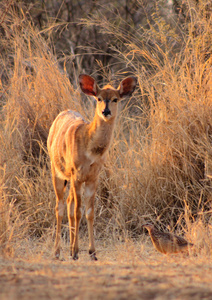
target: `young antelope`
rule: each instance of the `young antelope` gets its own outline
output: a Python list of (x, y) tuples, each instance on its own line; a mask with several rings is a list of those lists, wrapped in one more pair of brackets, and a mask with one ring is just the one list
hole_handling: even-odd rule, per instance
[(93, 234), (94, 212), (94, 200), (100, 171), (106, 159), (106, 155), (112, 139), (116, 117), (118, 112), (117, 107), (119, 101), (123, 98), (132, 94), (136, 86), (137, 81), (135, 77), (128, 77), (121, 81), (117, 90), (110, 85), (100, 88), (92, 77), (85, 74), (79, 75), (79, 81), (81, 89), (86, 95), (93, 96), (96, 101), (96, 106), (95, 115), (91, 123), (85, 121), (79, 113), (69, 110), (61, 112), (54, 121), (50, 129), (47, 144), (51, 162), (52, 177), (56, 198), (56, 215), (57, 223), (55, 245), (55, 255), (58, 259), (60, 255), (60, 245), (61, 225), (65, 207), (65, 202), (63, 197), (67, 182), (70, 181), (70, 189), (67, 201), (67, 205), (70, 235), (70, 252), (74, 260), (78, 259), (78, 254), (79, 250), (78, 243), (79, 227), (81, 216), (81, 190), (83, 182), (84, 184), (84, 190), (89, 239), (89, 253), (92, 260), (97, 260)]

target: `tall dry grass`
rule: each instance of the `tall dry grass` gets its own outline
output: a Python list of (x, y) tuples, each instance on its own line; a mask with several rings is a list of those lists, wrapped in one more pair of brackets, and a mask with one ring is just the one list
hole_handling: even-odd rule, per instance
[[(25, 223), (26, 230), (22, 231), (23, 237), (27, 234), (40, 235), (50, 226), (54, 225), (54, 193), (52, 189), (46, 145), (49, 127), (59, 112), (70, 107), (79, 111), (84, 114), (78, 90), (74, 89), (65, 71), (61, 71), (55, 58), (48, 44), (27, 18), (25, 14), (18, 13), (11, 6), (6, 15), (2, 24), (3, 30), (1, 37), (1, 41), (4, 46), (2, 53), (2, 61), (6, 56), (10, 56), (11, 62), (6, 64), (4, 72), (9, 74), (7, 84), (3, 90), (1, 108), (1, 142), (0, 152), (2, 205), (1, 216), (1, 236), (5, 236), (4, 229), (8, 219), (8, 206), (11, 201), (18, 210), (17, 217)], [(1, 7), (4, 12), (6, 7)]]
[[(144, 220), (157, 221), (162, 228), (169, 224), (170, 230), (184, 231), (190, 239), (202, 246), (202, 240), (198, 231), (205, 232), (204, 240), (210, 242), (211, 222), (211, 156), (212, 105), (211, 76), (211, 48), (210, 39), (212, 32), (211, 16), (207, 14), (206, 1), (187, 10), (188, 17), (183, 25), (175, 17), (168, 23), (157, 7), (145, 24), (134, 28), (133, 23), (128, 23), (111, 10), (114, 22), (103, 17), (100, 12), (80, 22), (85, 26), (96, 26), (103, 34), (111, 36), (111, 51), (124, 68), (116, 74), (112, 66), (108, 66), (109, 73), (98, 63), (101, 74), (118, 82), (121, 77), (130, 72), (138, 77), (139, 85), (134, 97), (122, 103), (106, 167), (102, 172), (96, 198), (95, 233), (98, 238), (113, 237), (122, 239), (131, 236), (137, 237), (141, 230), (141, 225)], [(94, 109), (92, 101), (81, 98), (77, 82), (78, 68), (72, 72), (76, 75), (69, 80), (65, 69), (61, 69), (50, 45), (51, 37), (44, 37), (21, 10), (17, 13), (11, 6), (6, 12), (2, 25), (1, 42), (3, 49), (1, 53), (3, 75), (6, 80), (2, 81), (0, 135), (1, 206), (0, 233), (2, 243), (11, 253), (17, 240), (42, 235), (50, 228), (54, 231), (55, 219), (54, 212), (55, 198), (51, 180), (46, 144), (49, 127), (58, 113), (67, 108), (75, 109), (88, 119), (92, 119)], [(86, 221), (83, 217), (81, 226), (84, 230)], [(5, 7), (1, 5), (1, 10), (5, 13)], [(68, 227), (64, 226), (64, 236)]]

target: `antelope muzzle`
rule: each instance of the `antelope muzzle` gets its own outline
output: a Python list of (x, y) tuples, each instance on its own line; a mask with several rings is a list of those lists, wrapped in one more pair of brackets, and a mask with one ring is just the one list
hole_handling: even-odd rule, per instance
[(111, 113), (111, 112), (108, 106), (109, 105), (109, 101), (108, 100), (104, 101), (105, 103), (105, 108), (102, 112), (102, 114), (106, 117), (112, 114)]

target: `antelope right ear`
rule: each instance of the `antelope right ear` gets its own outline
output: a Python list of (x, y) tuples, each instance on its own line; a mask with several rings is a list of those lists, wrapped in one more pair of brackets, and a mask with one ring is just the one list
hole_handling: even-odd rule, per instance
[(90, 76), (85, 74), (81, 74), (80, 76), (79, 74), (79, 81), (81, 89), (86, 95), (89, 95), (96, 96), (99, 88), (98, 87), (97, 83), (96, 83), (95, 79)]
[(118, 90), (121, 98), (128, 96), (131, 96), (135, 89), (137, 82), (137, 78), (133, 76), (129, 77), (128, 77), (123, 80), (122, 81), (119, 86)]

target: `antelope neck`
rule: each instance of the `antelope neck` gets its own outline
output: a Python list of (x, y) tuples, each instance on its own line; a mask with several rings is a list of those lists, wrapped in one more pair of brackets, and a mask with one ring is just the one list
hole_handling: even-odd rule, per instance
[(98, 116), (96, 113), (94, 119), (89, 125), (88, 131), (89, 133), (90, 147), (88, 147), (92, 150), (98, 148), (106, 149), (109, 146), (111, 139), (114, 127), (115, 121), (115, 117), (111, 117), (108, 121), (106, 121)]

